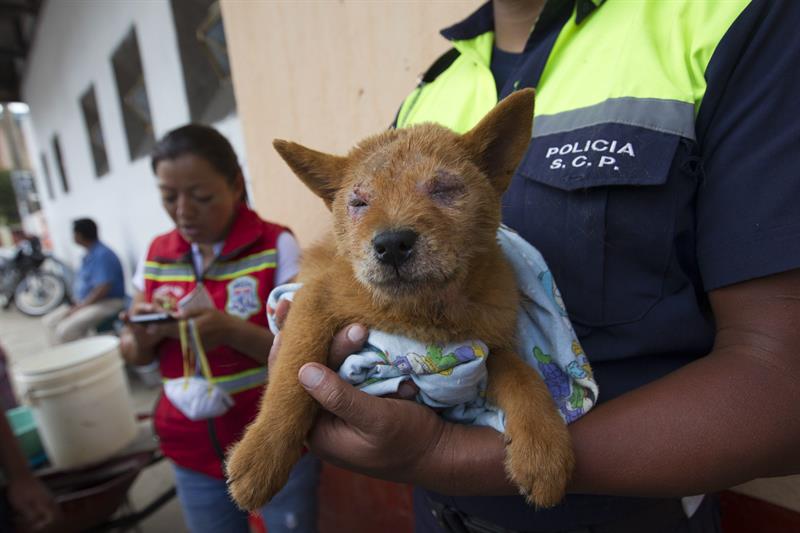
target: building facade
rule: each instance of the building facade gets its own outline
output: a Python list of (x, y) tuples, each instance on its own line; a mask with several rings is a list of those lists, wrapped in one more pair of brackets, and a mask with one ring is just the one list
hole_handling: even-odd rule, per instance
[(171, 222), (163, 210), (148, 156), (154, 142), (167, 131), (191, 121), (210, 123), (229, 138), (244, 164), (244, 148), (234, 104), (223, 29), (217, 3), (211, 0), (161, 0), (155, 1), (117, 0), (113, 2), (46, 2), (41, 10), (22, 83), (22, 98), (31, 107), (25, 135), (54, 254), (75, 267), (83, 253), (72, 241), (71, 220), (89, 216), (98, 223), (101, 239), (116, 251), (122, 261), (128, 278), (152, 237), (171, 228)]

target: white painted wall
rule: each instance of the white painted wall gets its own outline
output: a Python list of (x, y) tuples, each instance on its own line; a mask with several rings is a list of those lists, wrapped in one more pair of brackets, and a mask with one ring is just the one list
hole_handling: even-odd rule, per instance
[[(136, 29), (156, 139), (168, 131), (189, 121), (189, 112), (172, 14), (168, 0), (51, 0), (44, 3), (22, 86), (23, 99), (30, 107), (31, 128), (24, 128), (55, 255), (76, 267), (83, 252), (72, 240), (71, 221), (88, 215), (98, 223), (101, 239), (119, 254), (129, 280), (136, 262), (155, 235), (172, 229), (171, 222), (163, 211), (147, 156), (130, 162), (124, 126), (111, 60), (114, 51), (133, 25)], [(96, 177), (79, 98), (93, 83), (109, 160), (110, 172), (101, 178)], [(232, 115), (215, 125), (231, 142), (244, 164), (243, 140), (237, 115)], [(51, 142), (54, 132), (59, 135), (64, 163), (71, 191), (63, 193)], [(55, 201), (48, 197), (39, 155), (44, 152), (48, 160), (55, 193)]]

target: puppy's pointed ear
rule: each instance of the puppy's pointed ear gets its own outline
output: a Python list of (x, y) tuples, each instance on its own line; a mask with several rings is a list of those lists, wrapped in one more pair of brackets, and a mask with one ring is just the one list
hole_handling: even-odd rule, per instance
[(535, 91), (531, 89), (523, 89), (508, 96), (499, 103), (471, 130), (463, 135), (462, 139), (467, 145), (480, 169), (486, 174), (498, 194), (502, 194), (508, 186), (515, 170), (526, 150), (531, 138)]
[(340, 186), (345, 170), (347, 159), (343, 157), (327, 154), (310, 149), (293, 142), (277, 139), (273, 141), (273, 146), (293, 171), (304, 183), (313, 192), (325, 201), (326, 206), (330, 209), (336, 192)]

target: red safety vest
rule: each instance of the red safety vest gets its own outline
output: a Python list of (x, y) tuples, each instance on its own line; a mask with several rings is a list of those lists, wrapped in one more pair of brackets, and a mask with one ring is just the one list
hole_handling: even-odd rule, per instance
[[(214, 382), (232, 394), (236, 404), (222, 416), (209, 420), (191, 421), (175, 408), (166, 396), (162, 394), (155, 409), (155, 427), (163, 453), (179, 465), (218, 478), (223, 478), (222, 459), (227, 449), (241, 437), (244, 429), (256, 417), (266, 375), (265, 366), (225, 345), (206, 352)], [(278, 237), (286, 228), (264, 221), (253, 211), (243, 205), (239, 211), (219, 256), (203, 275), (203, 281), (217, 308), (263, 327), (267, 327), (265, 308), (268, 295), (274, 286), (274, 274), (277, 261), (276, 245)], [(175, 309), (177, 301), (194, 289), (197, 283), (192, 261), (190, 243), (174, 230), (156, 238), (150, 246), (145, 267), (145, 297), (148, 302), (156, 302), (169, 309)], [(183, 364), (180, 343), (177, 339), (165, 339), (158, 347), (161, 374), (166, 379), (183, 377)]]

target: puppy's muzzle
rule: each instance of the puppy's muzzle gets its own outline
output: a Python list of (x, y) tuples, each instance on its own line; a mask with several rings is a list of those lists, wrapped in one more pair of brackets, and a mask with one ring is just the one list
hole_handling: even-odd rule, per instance
[(385, 231), (375, 236), (372, 243), (375, 254), (378, 260), (382, 263), (391, 266), (397, 269), (411, 257), (413, 249), (419, 235), (412, 230), (406, 229), (401, 230), (395, 230)]

